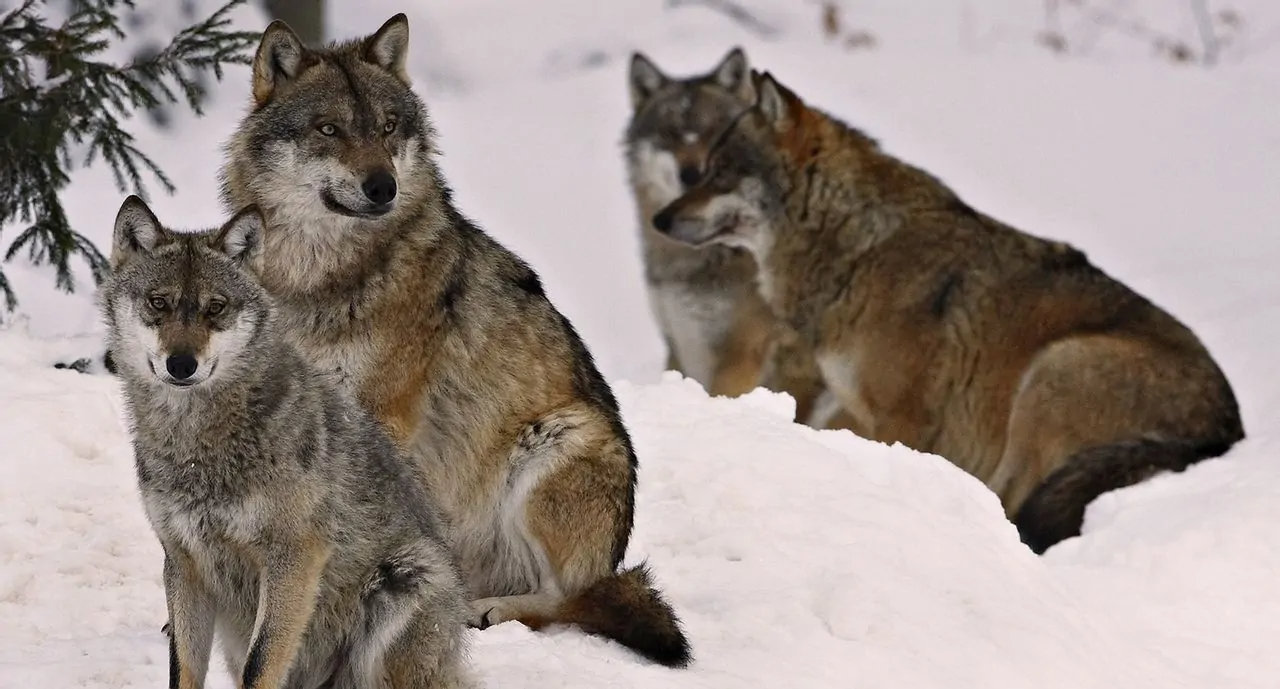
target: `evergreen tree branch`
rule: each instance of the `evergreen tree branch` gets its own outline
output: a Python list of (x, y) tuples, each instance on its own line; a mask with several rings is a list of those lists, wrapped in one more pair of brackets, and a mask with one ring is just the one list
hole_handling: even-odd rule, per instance
[[(230, 12), (247, 0), (231, 0), (203, 21), (183, 29), (159, 52), (118, 65), (95, 58), (125, 36), (119, 24), (122, 11), (134, 8), (134, 0), (75, 0), (69, 17), (55, 27), (38, 13), (45, 0), (23, 0), (18, 7), (0, 15), (0, 224), (16, 220), (27, 225), (5, 253), (5, 262), (24, 252), (36, 265), (51, 264), (58, 288), (70, 293), (76, 288), (69, 261), (77, 255), (87, 262), (96, 285), (104, 276), (108, 261), (88, 238), (71, 228), (58, 195), (70, 181), (69, 174), (77, 162), (86, 168), (102, 160), (111, 169), (114, 183), (121, 194), (129, 190), (146, 197), (145, 177), (152, 178), (169, 194), (177, 188), (152, 158), (138, 148), (135, 137), (123, 127), (134, 111), (183, 103), (198, 116), (204, 115), (205, 94), (198, 77), (209, 72), (220, 82), (227, 64), (248, 64), (260, 35), (256, 32), (231, 31)], [(9, 283), (0, 272), (0, 292), (9, 311), (18, 303)]]

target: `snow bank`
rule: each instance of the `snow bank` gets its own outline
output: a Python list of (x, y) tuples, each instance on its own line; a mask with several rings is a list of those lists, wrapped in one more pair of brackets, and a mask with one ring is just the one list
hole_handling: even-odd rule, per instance
[[(762, 390), (738, 400), (709, 399), (697, 384), (670, 373), (660, 384), (617, 388), (642, 461), (636, 530), (628, 561), (648, 559), (686, 623), (698, 657), (692, 671), (675, 672), (643, 664), (622, 648), (571, 630), (536, 635), (512, 622), (474, 635), (474, 662), (490, 687), (619, 686), (728, 687), (732, 686), (1063, 687), (1141, 686), (1112, 627), (1075, 602), (1047, 565), (1022, 547), (993, 495), (972, 478), (936, 457), (856, 439), (848, 433), (818, 432), (791, 423), (791, 398)], [(7, 461), (0, 464), (0, 496), (5, 527), (0, 532), (0, 619), (0, 686), (149, 687), (165, 682), (164, 606), (158, 549), (138, 503), (116, 381), (108, 376), (49, 370), (29, 339), (7, 331), (0, 335), (0, 386), (6, 398), (0, 436), (8, 439)], [(220, 664), (214, 672), (229, 687)]]

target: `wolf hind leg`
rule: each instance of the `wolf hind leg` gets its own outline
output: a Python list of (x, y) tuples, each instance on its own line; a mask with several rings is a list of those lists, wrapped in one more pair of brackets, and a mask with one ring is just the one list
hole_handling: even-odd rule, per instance
[(986, 482), (1001, 497), (1009, 520), (1018, 525), (1024, 541), (1038, 553), (1060, 541), (1079, 534), (1086, 506), (1101, 494), (1145, 480), (1159, 471), (1180, 471), (1195, 461), (1224, 452), (1239, 436), (1238, 416), (1223, 404), (1218, 377), (1193, 356), (1157, 341), (1121, 334), (1076, 335), (1048, 345), (1031, 361), (1019, 382), (1009, 418), (1004, 453)]
[[(536, 572), (525, 593), (472, 601), (472, 624), (481, 627), (514, 619), (536, 631), (557, 623), (574, 625), (587, 633), (607, 637), (658, 663), (681, 668), (691, 660), (691, 651), (674, 612), (654, 585), (645, 565), (617, 572), (628, 543), (632, 517), (632, 475), (627, 452), (616, 436), (589, 432), (588, 427), (578, 426), (577, 443), (557, 445), (556, 450), (572, 450), (558, 456), (544, 454), (526, 482), (519, 481), (508, 508), (516, 518), (508, 520), (506, 537), (519, 541), (510, 551), (528, 557)], [(512, 572), (528, 569), (512, 566)]]
[(467, 663), (466, 631), (461, 619), (442, 620), (430, 607), (419, 609), (408, 621), (402, 632), (387, 648), (378, 674), (373, 678), (377, 683), (352, 686), (359, 689), (461, 689), (475, 689), (478, 685)]
[(565, 598), (612, 574), (629, 534), (629, 466), (618, 440), (595, 434), (582, 421), (590, 416), (564, 413), (557, 428), (544, 421), (539, 430), (556, 440), (540, 447), (527, 437), (523, 442), (532, 449), (504, 502), (498, 537), (507, 543), (502, 560), (497, 567), (502, 573), (495, 591), (504, 594), (472, 600), (469, 624), (480, 629), (514, 620), (534, 626), (556, 617)]
[[(512, 620), (536, 627), (556, 617), (566, 597), (613, 573), (613, 557), (622, 501), (612, 494), (624, 485), (608, 466), (612, 460), (598, 456), (561, 457), (541, 457), (542, 467), (525, 469), (531, 473), (528, 490), (513, 491), (503, 511), (510, 515), (500, 527), (499, 538), (508, 542), (502, 562), (498, 564), (503, 594), (471, 600), (468, 624), (480, 630)], [(574, 505), (574, 510), (564, 509), (564, 505)]]
[[(367, 584), (363, 598), (361, 614), (349, 636), (340, 666), (327, 686), (333, 689), (369, 689), (467, 686), (426, 680), (422, 671), (409, 672), (413, 664), (401, 656), (419, 654), (443, 667), (440, 657), (452, 653), (462, 658), (465, 608), (460, 579), (446, 559), (428, 544), (420, 544), (418, 548), (400, 554), (383, 562)], [(385, 683), (396, 667), (401, 674), (408, 673), (405, 683)]]

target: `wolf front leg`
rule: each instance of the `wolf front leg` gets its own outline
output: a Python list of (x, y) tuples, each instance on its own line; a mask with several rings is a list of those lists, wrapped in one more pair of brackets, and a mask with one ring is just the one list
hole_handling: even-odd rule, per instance
[(189, 554), (179, 547), (166, 544), (164, 551), (163, 577), (169, 620), (169, 689), (202, 689), (206, 677), (212, 645), (215, 616), (214, 604)]
[(315, 539), (299, 542), (273, 543), (269, 547), (260, 570), (257, 615), (252, 639), (242, 675), (242, 689), (280, 689), (284, 687), (298, 650), (301, 639), (310, 621), (315, 605), (320, 579), (330, 553), (329, 545)]
[(771, 356), (776, 348), (775, 331), (778, 327), (765, 304), (755, 294), (745, 296), (739, 295), (733, 307), (732, 319), (725, 330), (714, 338), (715, 366), (707, 392), (713, 396), (735, 397), (748, 393), (760, 386)]

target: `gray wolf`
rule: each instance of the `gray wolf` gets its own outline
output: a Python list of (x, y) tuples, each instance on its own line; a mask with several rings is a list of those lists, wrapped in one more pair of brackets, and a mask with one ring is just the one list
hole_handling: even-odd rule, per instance
[(252, 102), (230, 142), (222, 176), (227, 208), (258, 205), (266, 216), (262, 250), (254, 268), (281, 308), (281, 325), (309, 360), (338, 377), (404, 449), (449, 523), (449, 541), (462, 569), (471, 605), (471, 624), (481, 628), (513, 619), (536, 629), (563, 622), (615, 640), (660, 663), (680, 667), (690, 662), (690, 648), (672, 609), (653, 585), (646, 565), (620, 569), (632, 530), (637, 459), (614, 396), (572, 324), (552, 305), (535, 271), (458, 211), (437, 162), (435, 132), (406, 72), (409, 21), (397, 13), (372, 34), (320, 47), (306, 46), (279, 20), (266, 27), (253, 64)]
[(704, 180), (655, 215), (655, 228), (691, 245), (726, 244), (750, 250), (760, 264), (760, 293), (815, 353), (823, 379), (852, 418), (858, 435), (941, 455), (986, 483), (999, 497), (1024, 540), (1036, 553), (1079, 533), (1086, 506), (1100, 494), (1222, 454), (1245, 436), (1237, 402), (1225, 375), (1193, 332), (1171, 315), (1100, 270), (1072, 245), (1031, 236), (971, 208), (939, 179), (884, 152), (873, 138), (810, 106), (767, 73), (756, 77), (757, 100), (710, 149)]
[(101, 290), (101, 305), (130, 420), (142, 504), (164, 551), (163, 577), (170, 622), (170, 687), (197, 688), (204, 684), (214, 633), (220, 636), (230, 670), (244, 688), (451, 689), (473, 686), (465, 667), (467, 606), (460, 575), (449, 556), (440, 515), (380, 425), (335, 383), (309, 365), (283, 337), (269, 297), (244, 268), (261, 249), (263, 218), (250, 206), (215, 231), (178, 233), (164, 227), (136, 195), (121, 205), (115, 224), (111, 274)]
[(815, 404), (823, 389), (815, 361), (777, 321), (756, 288), (756, 263), (750, 252), (724, 243), (695, 247), (674, 240), (652, 228), (654, 214), (700, 181), (708, 146), (754, 99), (748, 60), (742, 48), (734, 47), (708, 72), (681, 78), (669, 76), (641, 52), (632, 53), (628, 80), (632, 111), (624, 137), (629, 183), (638, 210), (646, 285), (650, 306), (668, 350), (667, 367), (697, 381), (712, 395), (737, 396), (761, 386), (790, 393), (797, 401), (797, 420), (822, 428), (832, 422), (824, 416), (815, 417)]

